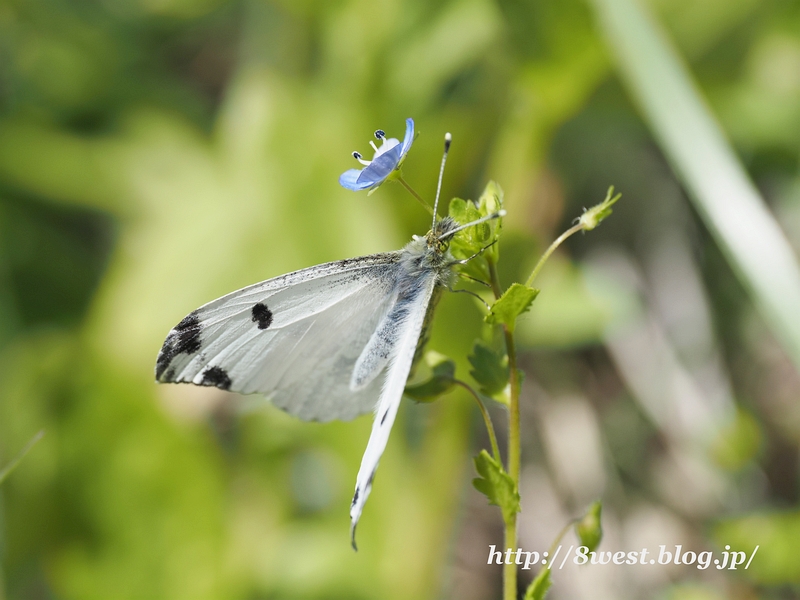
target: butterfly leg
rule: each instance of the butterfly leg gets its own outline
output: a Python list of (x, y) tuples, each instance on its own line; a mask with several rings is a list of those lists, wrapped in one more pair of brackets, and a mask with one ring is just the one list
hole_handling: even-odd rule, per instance
[(491, 288), (491, 285), (489, 283), (482, 280), (460, 272), (457, 273), (458, 276), (469, 280), (482, 285), (488, 288)]
[(448, 286), (448, 291), (455, 293), (466, 293), (476, 298), (485, 305), (488, 310), (491, 309), (490, 305), (482, 298), (477, 294), (469, 290), (461, 289), (454, 289)]
[(452, 262), (447, 264), (448, 267), (456, 265), (462, 265), (467, 263), (480, 255), (486, 250), (495, 244), (498, 241), (496, 240), (482, 248), (477, 252), (471, 256), (464, 259), (452, 261)]

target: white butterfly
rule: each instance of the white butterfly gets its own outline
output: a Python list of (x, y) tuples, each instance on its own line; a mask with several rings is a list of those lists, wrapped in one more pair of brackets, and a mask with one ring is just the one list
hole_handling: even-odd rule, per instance
[(460, 263), (449, 253), (449, 244), (457, 231), (503, 215), (504, 210), (460, 227), (450, 216), (437, 220), (426, 237), (415, 236), (402, 250), (317, 265), (240, 289), (211, 302), (190, 313), (170, 331), (157, 358), (155, 373), (158, 382), (187, 382), (246, 394), (262, 393), (274, 404), (303, 420), (345, 420), (373, 410), (375, 415), (372, 431), (359, 470), (350, 511), (352, 541), (355, 549), (355, 529), (369, 494), (378, 463), (385, 448), (412, 366), (427, 337), (427, 325), (442, 289), (450, 286), (454, 266)]

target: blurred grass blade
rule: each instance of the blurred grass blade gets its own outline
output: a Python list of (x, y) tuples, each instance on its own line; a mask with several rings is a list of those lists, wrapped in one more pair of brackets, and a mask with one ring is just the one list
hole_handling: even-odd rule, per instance
[(0, 484), (2, 484), (7, 477), (17, 466), (25, 456), (32, 448), (44, 435), (45, 431), (41, 430), (36, 434), (34, 436), (18, 454), (7, 466), (0, 471)]
[(796, 317), (800, 303), (800, 268), (791, 247), (737, 158), (701, 97), (684, 65), (656, 22), (636, 0), (590, 0), (596, 11), (605, 36), (615, 54), (620, 75), (628, 87), (673, 168), (688, 191), (697, 209), (773, 331), (800, 369), (800, 320)]

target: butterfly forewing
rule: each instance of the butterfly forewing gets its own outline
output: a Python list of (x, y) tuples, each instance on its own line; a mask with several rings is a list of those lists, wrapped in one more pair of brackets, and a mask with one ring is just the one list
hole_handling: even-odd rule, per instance
[(260, 392), (269, 397), (272, 403), (301, 418), (311, 420), (349, 419), (373, 409), (381, 384), (380, 377), (354, 393), (348, 386), (355, 362), (375, 329), (396, 301), (396, 281), (399, 252), (369, 256), (319, 265), (259, 283), (229, 294), (194, 311), (170, 332), (159, 355), (156, 370), (157, 380), (164, 382), (190, 382), (245, 393)]

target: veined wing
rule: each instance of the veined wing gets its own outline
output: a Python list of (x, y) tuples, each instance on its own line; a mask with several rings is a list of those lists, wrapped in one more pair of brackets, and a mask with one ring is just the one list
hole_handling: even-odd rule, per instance
[(162, 382), (188, 382), (244, 393), (263, 393), (276, 405), (305, 420), (349, 419), (373, 409), (380, 390), (380, 376), (355, 392), (349, 385), (354, 365), (373, 332), (397, 300), (396, 284), (400, 252), (373, 255), (319, 265), (284, 275), (241, 289), (209, 303), (189, 314), (168, 334), (157, 360), (156, 379)]

